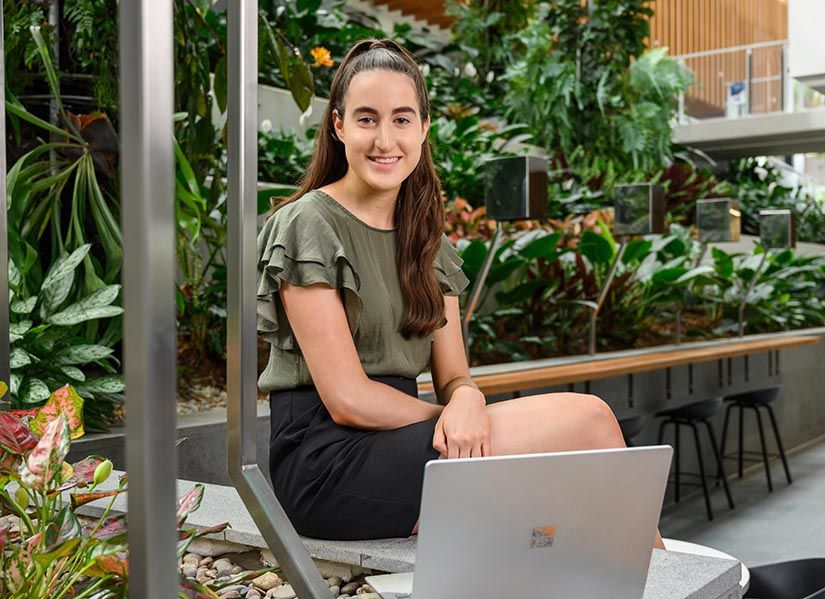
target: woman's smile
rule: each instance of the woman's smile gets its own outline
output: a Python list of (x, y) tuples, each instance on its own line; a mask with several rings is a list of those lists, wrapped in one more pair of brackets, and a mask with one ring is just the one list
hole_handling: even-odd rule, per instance
[(386, 157), (374, 156), (367, 156), (368, 160), (372, 163), (374, 167), (380, 170), (390, 170), (400, 161), (401, 157), (399, 156), (390, 156)]

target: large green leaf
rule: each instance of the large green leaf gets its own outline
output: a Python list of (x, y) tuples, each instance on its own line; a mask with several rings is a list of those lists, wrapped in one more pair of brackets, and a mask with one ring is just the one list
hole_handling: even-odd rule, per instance
[(562, 233), (558, 231), (555, 233), (537, 238), (532, 241), (519, 252), (521, 256), (529, 260), (535, 259), (541, 257), (550, 259), (561, 237)]
[(47, 319), (49, 323), (59, 325), (68, 326), (95, 319), (120, 315), (123, 311), (121, 307), (109, 305), (116, 299), (120, 289), (120, 285), (108, 285), (62, 311), (52, 315)]
[(26, 404), (38, 404), (48, 399), (50, 395), (48, 387), (42, 380), (32, 377), (25, 377), (20, 384), (19, 395), (20, 401)]
[(55, 356), (55, 361), (59, 364), (64, 364), (68, 365), (75, 364), (84, 364), (101, 360), (110, 356), (113, 352), (112, 348), (100, 345), (73, 345), (60, 350)]
[(606, 265), (610, 263), (614, 255), (614, 248), (606, 238), (590, 231), (585, 231), (582, 235), (579, 247), (582, 254), (594, 265)]

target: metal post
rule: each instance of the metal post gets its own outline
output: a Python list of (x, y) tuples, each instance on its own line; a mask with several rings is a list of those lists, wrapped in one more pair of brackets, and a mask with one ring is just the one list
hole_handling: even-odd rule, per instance
[(787, 110), (786, 105), (787, 101), (786, 86), (787, 44), (783, 44), (781, 48), (780, 59), (780, 111), (784, 112)]
[(747, 114), (752, 114), (753, 98), (753, 92), (752, 85), (753, 73), (752, 69), (753, 65), (753, 53), (752, 48), (746, 48), (746, 62), (745, 66), (746, 70), (747, 99), (748, 101)]
[(503, 234), (503, 228), (501, 224), (497, 224), (488, 252), (484, 260), (469, 297), (462, 320), (462, 330), (465, 352), (469, 362), (469, 326), (479, 300), (496, 252), (501, 243), (501, 239)]
[(744, 312), (748, 302), (748, 299), (758, 280), (761, 275), (762, 270), (764, 266), (770, 250), (769, 249), (765, 249), (759, 264), (745, 291), (739, 306), (738, 313), (738, 337), (744, 337)]
[(611, 266), (606, 279), (599, 293), (596, 304), (591, 313), (590, 320), (588, 346), (588, 352), (591, 356), (596, 354), (597, 326), (598, 314), (604, 302), (615, 275), (618, 266), (628, 245), (626, 241), (622, 240), (619, 250)]
[(303, 599), (329, 599), (329, 589), (314, 564), (296, 531), (257, 464), (256, 438), (257, 428), (256, 259), (257, 207), (256, 194), (257, 154), (257, 3), (246, 0), (229, 0), (227, 13), (228, 41), (228, 167), (227, 368), (228, 411), (227, 434), (228, 471), (231, 479), (254, 521), (296, 592)]
[(128, 533), (130, 570), (129, 597), (164, 599), (178, 595), (176, 511), (176, 377), (174, 281), (175, 243), (173, 124), (173, 0), (127, 0), (119, 3), (122, 195), (124, 312), (124, 368), (128, 411), (126, 419), (126, 461), (129, 478)]
[(0, 195), (0, 381), (10, 383), (9, 349), (8, 254), (8, 231), (6, 181), (7, 164), (6, 166), (5, 89), (4, 23), (3, 16), (3, 0), (0, 0), (0, 135), (2, 139), (2, 147), (0, 147)]

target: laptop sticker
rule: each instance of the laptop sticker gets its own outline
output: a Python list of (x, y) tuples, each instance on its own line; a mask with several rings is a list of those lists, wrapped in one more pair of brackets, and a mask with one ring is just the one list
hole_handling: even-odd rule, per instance
[(532, 537), (530, 547), (532, 549), (548, 547), (552, 547), (556, 533), (556, 527), (553, 525), (541, 528), (534, 528), (532, 532)]

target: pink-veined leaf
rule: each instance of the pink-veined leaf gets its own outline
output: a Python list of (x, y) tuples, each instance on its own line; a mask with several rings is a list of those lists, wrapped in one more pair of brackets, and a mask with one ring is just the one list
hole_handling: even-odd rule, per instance
[(179, 499), (177, 511), (176, 515), (177, 519), (178, 527), (181, 527), (188, 515), (199, 508), (203, 497), (205, 486), (201, 483), (197, 483), (192, 489)]
[(128, 560), (115, 554), (105, 554), (94, 557), (94, 565), (87, 570), (88, 575), (96, 577), (101, 577), (109, 575), (113, 575), (125, 579), (128, 575)]
[(34, 556), (35, 561), (41, 565), (46, 567), (56, 560), (71, 555), (80, 542), (81, 525), (71, 510), (66, 505), (57, 515), (54, 521), (46, 527), (45, 542), (45, 548)]
[(68, 452), (70, 443), (67, 421), (64, 416), (60, 415), (47, 425), (42, 437), (31, 451), (20, 468), (20, 478), (23, 485), (42, 491), (46, 490), (48, 485), (59, 471)]
[(95, 539), (101, 540), (114, 541), (125, 540), (125, 535), (127, 531), (125, 514), (121, 514), (106, 517), (99, 525), (97, 521), (89, 523), (84, 526), (84, 532), (88, 535), (93, 535)]
[(2, 398), (7, 392), (9, 388), (7, 383), (0, 381), (0, 398)]
[(8, 531), (1, 522), (0, 525), (0, 553), (2, 553), (9, 542), (10, 541)]
[(178, 559), (182, 559), (186, 553), (191, 543), (197, 538), (210, 534), (218, 533), (223, 531), (230, 526), (228, 523), (225, 523), (202, 529), (197, 529), (193, 528), (187, 529), (178, 529), (179, 539), (177, 546)]
[(36, 408), (26, 409), (13, 410), (9, 410), (6, 412), (18, 418), (27, 418), (35, 416), (39, 412), (40, 408)]
[(37, 414), (30, 422), (30, 428), (34, 433), (39, 434), (44, 430), (47, 424), (62, 414), (66, 417), (71, 439), (77, 439), (85, 434), (82, 414), (83, 406), (83, 399), (72, 386), (67, 385), (52, 392), (46, 403), (42, 406)]
[(126, 492), (125, 488), (109, 491), (86, 493), (78, 493), (70, 494), (70, 499), (72, 510), (91, 502), (101, 499), (114, 496)]
[(21, 457), (17, 455), (10, 453), (3, 449), (0, 449), (0, 481), (9, 478), (5, 475), (16, 473), (18, 471), (21, 461)]
[(0, 446), (8, 452), (14, 454), (24, 456), (34, 449), (37, 444), (38, 439), (26, 425), (18, 418), (5, 411), (0, 411)]
[(103, 462), (106, 458), (96, 455), (91, 455), (73, 464), (74, 474), (70, 482), (75, 482), (79, 488), (84, 488), (92, 484), (94, 479), (94, 473), (99, 464)]

